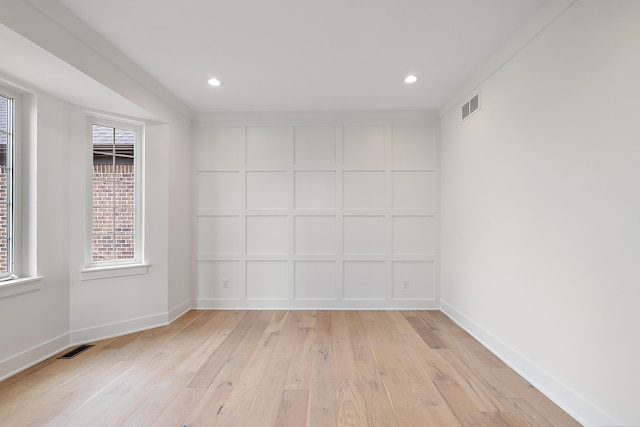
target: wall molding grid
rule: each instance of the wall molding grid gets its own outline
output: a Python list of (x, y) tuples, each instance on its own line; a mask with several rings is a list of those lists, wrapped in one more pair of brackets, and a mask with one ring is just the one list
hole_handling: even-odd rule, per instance
[(400, 123), (377, 121), (353, 123), (253, 123), (197, 122), (194, 128), (195, 235), (195, 307), (200, 308), (354, 308), (388, 308), (421, 309), (438, 307), (438, 123), (433, 119), (420, 119)]

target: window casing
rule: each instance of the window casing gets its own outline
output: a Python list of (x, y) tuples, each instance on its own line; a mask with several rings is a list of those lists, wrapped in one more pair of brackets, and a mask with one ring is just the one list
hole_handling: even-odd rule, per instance
[(126, 266), (143, 263), (142, 235), (143, 231), (142, 162), (142, 147), (144, 136), (144, 128), (140, 124), (98, 117), (89, 117), (87, 121), (90, 169), (89, 174), (88, 197), (89, 203), (87, 219), (86, 265), (90, 268), (97, 267)]

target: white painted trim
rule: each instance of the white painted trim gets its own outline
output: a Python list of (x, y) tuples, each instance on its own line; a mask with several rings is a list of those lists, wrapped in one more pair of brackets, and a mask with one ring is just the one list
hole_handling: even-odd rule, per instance
[(61, 335), (48, 341), (4, 360), (0, 361), (0, 381), (10, 377), (67, 349), (76, 345), (107, 339), (170, 324), (191, 310), (191, 301), (187, 300), (167, 313), (149, 316), (75, 331)]
[(51, 357), (69, 347), (70, 347), (70, 335), (66, 333), (11, 357), (4, 360), (0, 361), (0, 381), (1, 381)]
[[(307, 309), (415, 309), (438, 308), (435, 292), (405, 292), (394, 296), (418, 297), (405, 300), (394, 299), (393, 269), (396, 261), (436, 262), (439, 244), (436, 235), (438, 207), (430, 204), (408, 206), (412, 209), (403, 209), (401, 205), (395, 206), (395, 172), (429, 172), (429, 179), (435, 179), (439, 173), (438, 143), (435, 137), (439, 131), (438, 121), (424, 112), (407, 112), (385, 113), (373, 112), (320, 113), (262, 113), (210, 114), (211, 121), (194, 121), (192, 128), (198, 150), (194, 151), (192, 178), (194, 182), (207, 173), (234, 172), (240, 202), (218, 209), (213, 205), (194, 200), (195, 230), (192, 245), (196, 260), (194, 295), (196, 308)], [(324, 296), (328, 299), (301, 300), (296, 293), (296, 271), (299, 261), (335, 262), (335, 289), (325, 293), (312, 293), (305, 296)], [(349, 300), (345, 276), (349, 263), (359, 261), (385, 263), (376, 266), (384, 276), (380, 291), (372, 295), (364, 291), (361, 300)], [(325, 217), (335, 234), (330, 248), (313, 253), (296, 247), (297, 220)], [(345, 178), (364, 171), (375, 171), (384, 185), (376, 191), (380, 205), (345, 205)], [(433, 248), (402, 251), (394, 249), (394, 227), (403, 221), (416, 219), (426, 222), (425, 229), (434, 227)], [(321, 163), (299, 164), (296, 158), (296, 136), (299, 129), (319, 123), (325, 128), (322, 135), (326, 139), (327, 155)], [(279, 264), (283, 282), (286, 268), (286, 284), (276, 293), (253, 294), (249, 289), (249, 269), (253, 262), (287, 262), (286, 267)], [(255, 162), (249, 158), (250, 132), (270, 134), (274, 130), (281, 133), (288, 155), (273, 163)], [(378, 150), (374, 161), (361, 164), (345, 158), (345, 134), (350, 126), (359, 132), (361, 126), (376, 134)], [(200, 282), (200, 269), (207, 261), (232, 261), (239, 268), (232, 291), (205, 292), (215, 284)], [(255, 250), (248, 242), (250, 220), (278, 217), (281, 240), (277, 249), (267, 251)], [(249, 181), (252, 176), (266, 176), (277, 173), (282, 202), (274, 209), (252, 204)], [(305, 172), (325, 174), (328, 199), (319, 206), (298, 205), (297, 181)], [(380, 244), (373, 250), (347, 247), (347, 221), (372, 220), (380, 229)], [(226, 247), (201, 246), (197, 241), (201, 221), (228, 223), (233, 232), (234, 245)], [(396, 139), (402, 135), (403, 126), (420, 136), (421, 160), (403, 162), (402, 157), (394, 158)], [(231, 138), (238, 161), (220, 163), (206, 160), (208, 139), (222, 131), (219, 138)], [(253, 120), (264, 120), (255, 130), (249, 123)], [(224, 120), (238, 119), (237, 123)], [(261, 297), (280, 297), (275, 299)]]
[(0, 282), (0, 299), (11, 296), (25, 293), (41, 289), (42, 287), (41, 279), (44, 277), (39, 276), (37, 277), (31, 277), (21, 278), (10, 280), (4, 282)]
[(191, 299), (188, 299), (172, 309), (168, 313), (168, 322), (171, 323), (185, 314), (192, 309)]
[(89, 342), (97, 341), (149, 329), (162, 326), (169, 324), (167, 311), (164, 313), (157, 314), (126, 320), (124, 321), (111, 323), (73, 331), (70, 332), (70, 340), (73, 345), (82, 344)]
[(605, 414), (598, 408), (526, 358), (521, 354), (487, 330), (453, 307), (441, 299), (440, 310), (471, 335), (536, 388), (578, 421), (585, 426), (607, 426), (620, 425), (617, 421)]
[[(82, 280), (90, 280), (95, 278), (116, 277), (141, 274), (146, 274), (149, 266), (144, 263), (144, 232), (145, 228), (144, 217), (144, 207), (145, 203), (144, 192), (145, 184), (144, 177), (145, 171), (144, 164), (145, 126), (143, 122), (136, 121), (129, 119), (115, 119), (109, 116), (97, 115), (87, 112), (85, 119), (85, 215), (85, 268), (82, 275)], [(92, 252), (92, 242), (93, 232), (92, 228), (93, 206), (93, 128), (94, 124), (116, 129), (124, 129), (134, 132), (134, 228), (134, 258), (122, 261), (94, 262)], [(120, 271), (123, 274), (115, 274), (117, 269), (127, 265), (133, 269)], [(99, 274), (83, 274), (94, 270), (106, 272)], [(112, 275), (108, 275), (111, 267), (114, 267)]]
[[(11, 183), (14, 187), (13, 196), (13, 214), (7, 217), (13, 225), (12, 235), (14, 242), (12, 256), (14, 265), (10, 272), (21, 277), (17, 279), (16, 284), (24, 277), (28, 280), (36, 278), (37, 254), (36, 230), (37, 224), (37, 169), (36, 165), (37, 159), (36, 153), (37, 139), (35, 138), (37, 125), (36, 97), (32, 91), (14, 83), (11, 79), (4, 80), (0, 75), (1, 92), (13, 99), (14, 112), (13, 117), (13, 130), (14, 134), (12, 148), (7, 154), (10, 158), (13, 151), (13, 164), (15, 172)], [(0, 293), (0, 297), (36, 290), (34, 285), (16, 287), (10, 292)], [(24, 290), (15, 291), (20, 288)]]
[(197, 298), (195, 302), (195, 309), (214, 310), (256, 310), (254, 309), (263, 310), (435, 310), (439, 309), (437, 301), (433, 299), (414, 300), (297, 300), (291, 301), (285, 300), (251, 299), (247, 300), (233, 299)]
[(85, 281), (109, 278), (129, 276), (136, 275), (147, 274), (149, 266), (148, 264), (125, 264), (123, 265), (112, 265), (100, 267), (85, 268), (81, 273), (81, 280)]
[(286, 125), (291, 126), (318, 125), (323, 124), (327, 125), (365, 123), (399, 125), (402, 124), (429, 124), (440, 119), (436, 110), (413, 110), (411, 111), (308, 111), (284, 112), (239, 112), (195, 113), (192, 125), (196, 128), (200, 127), (223, 126), (253, 126), (257, 125), (276, 126)]

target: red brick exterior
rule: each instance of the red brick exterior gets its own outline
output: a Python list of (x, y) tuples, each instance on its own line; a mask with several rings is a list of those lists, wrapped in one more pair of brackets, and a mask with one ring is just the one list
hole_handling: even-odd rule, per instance
[(0, 272), (7, 272), (7, 238), (8, 234), (7, 225), (7, 179), (6, 168), (4, 165), (0, 165), (0, 238)]
[[(93, 261), (125, 260), (134, 258), (134, 165), (94, 165), (93, 178), (93, 186), (92, 257)], [(0, 272), (7, 271), (7, 247), (6, 243), (7, 229), (7, 207), (6, 203), (7, 187), (6, 168), (0, 165)]]
[(134, 259), (134, 193), (135, 189), (134, 176), (134, 168), (133, 164), (101, 165), (93, 165), (93, 208), (92, 231), (92, 260), (97, 262), (102, 261)]

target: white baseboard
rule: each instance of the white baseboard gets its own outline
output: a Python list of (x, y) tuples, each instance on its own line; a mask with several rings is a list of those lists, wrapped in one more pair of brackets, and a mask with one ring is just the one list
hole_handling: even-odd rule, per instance
[(191, 300), (189, 299), (170, 310), (168, 314), (168, 322), (170, 323), (182, 316), (192, 308)]
[(168, 318), (168, 313), (161, 313), (159, 314), (151, 315), (119, 322), (71, 331), (70, 334), (72, 344), (76, 345), (110, 338), (144, 330), (167, 325), (169, 323)]
[(441, 299), (440, 308), (445, 314), (502, 360), (535, 387), (579, 422), (586, 426), (609, 426), (620, 425), (617, 421), (607, 415), (556, 379), (540, 368), (495, 336), (446, 302)]
[(0, 381), (12, 376), (75, 345), (91, 342), (167, 325), (183, 315), (191, 309), (191, 301), (187, 300), (167, 313), (148, 316), (74, 331), (64, 334), (0, 362)]
[(206, 298), (199, 298), (195, 300), (194, 309), (215, 310), (215, 309), (226, 310), (343, 310), (425, 310), (440, 309), (436, 300), (332, 300), (269, 300), (265, 299), (257, 300), (224, 299)]
[(68, 333), (59, 336), (0, 362), (0, 381), (18, 373), (64, 350), (70, 346), (70, 336)]
[[(585, 426), (610, 426), (619, 425), (617, 421), (607, 415), (520, 354), (498, 338), (446, 302), (441, 300), (439, 309), (555, 403)], [(74, 345), (109, 338), (165, 325), (174, 321), (191, 309), (191, 301), (187, 300), (166, 313), (142, 317), (100, 326), (73, 331), (68, 334), (64, 334), (0, 362), (0, 381), (34, 365)], [(438, 305), (433, 301), (421, 301), (419, 305), (414, 301), (404, 301), (389, 308), (388, 302), (360, 301), (328, 301), (324, 304), (318, 301), (296, 301), (296, 305), (286, 301), (249, 301), (206, 299), (197, 299), (196, 309), (313, 309), (317, 310), (346, 309), (438, 309)]]

